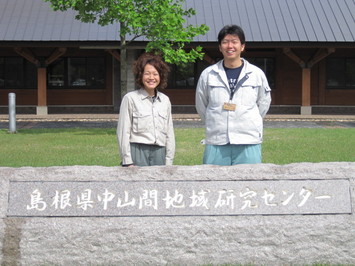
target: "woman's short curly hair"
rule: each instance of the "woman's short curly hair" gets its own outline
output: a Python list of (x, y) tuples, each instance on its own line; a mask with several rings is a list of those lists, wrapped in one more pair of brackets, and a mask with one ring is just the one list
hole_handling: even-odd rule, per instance
[(168, 83), (168, 75), (170, 71), (168, 64), (164, 62), (160, 55), (158, 55), (150, 53), (144, 53), (134, 62), (133, 67), (133, 71), (135, 78), (136, 84), (141, 88), (145, 87), (144, 86), (142, 79), (143, 79), (143, 75), (144, 69), (147, 64), (154, 66), (157, 70), (159, 74), (160, 78), (160, 82), (158, 86), (157, 85), (157, 90), (166, 88)]

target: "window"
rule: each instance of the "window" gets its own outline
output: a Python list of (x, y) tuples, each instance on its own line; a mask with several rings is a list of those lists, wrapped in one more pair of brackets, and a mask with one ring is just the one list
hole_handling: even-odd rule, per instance
[(48, 67), (48, 88), (51, 89), (66, 88), (73, 89), (77, 88), (86, 89), (103, 89), (105, 84), (105, 62), (104, 58), (94, 57), (95, 58), (77, 57), (73, 57), (69, 58), (62, 58), (58, 60), (52, 64)]
[(262, 69), (267, 77), (270, 88), (275, 89), (275, 59), (270, 57), (265, 57), (267, 58), (261, 57), (256, 57), (252, 58), (246, 58), (246, 60)]
[(61, 58), (54, 63), (49, 66), (47, 72), (48, 78), (47, 76), (48, 83), (48, 87), (52, 88), (53, 87), (63, 87), (64, 85), (64, 75), (65, 71), (64, 64), (64, 59)]
[(326, 85), (327, 89), (355, 89), (355, 58), (349, 58), (341, 57), (335, 58), (328, 58), (326, 65)]
[(0, 88), (4, 88), (5, 81), (4, 72), (4, 58), (1, 58), (0, 56)]
[(37, 70), (35, 65), (26, 60), (21, 57), (0, 57), (0, 89), (33, 89), (37, 88)]
[(196, 84), (195, 83), (195, 64), (193, 63), (186, 63), (178, 66), (176, 65), (171, 65), (171, 70), (169, 76), (168, 84), (168, 88), (192, 89), (194, 89)]

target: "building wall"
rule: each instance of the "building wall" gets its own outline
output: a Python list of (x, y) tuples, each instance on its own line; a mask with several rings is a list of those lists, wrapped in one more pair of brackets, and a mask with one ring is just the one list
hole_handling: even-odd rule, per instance
[[(63, 57), (69, 57), (73, 58), (80, 57), (91, 57), (93, 56), (103, 58), (105, 59), (105, 67), (106, 71), (105, 76), (105, 82), (103, 86), (93, 89), (68, 87), (66, 88), (47, 88), (47, 105), (112, 105), (113, 78), (112, 80), (113, 73), (112, 56), (102, 50), (81, 50), (77, 48), (69, 48)], [(11, 92), (16, 93), (17, 105), (37, 105), (37, 88), (9, 88), (5, 87), (0, 88), (0, 105), (7, 105), (7, 99), (6, 95)], [(54, 47), (50, 47), (48, 48), (33, 48), (29, 49), (35, 58), (43, 58), (43, 60), (48, 59), (56, 48)], [(3, 49), (0, 53), (0, 57), (20, 57), (11, 49)], [(48, 75), (48, 69), (47, 71), (47, 77)]]
[[(118, 111), (121, 98), (120, 91), (120, 64), (117, 60), (104, 50), (96, 49), (91, 49), (68, 48), (63, 57), (88, 57), (97, 56), (105, 58), (106, 65), (105, 82), (105, 86), (101, 88), (91, 89), (82, 89), (78, 88), (74, 89), (47, 89), (47, 106), (114, 106), (114, 110)], [(296, 105), (298, 106), (302, 104), (302, 67), (284, 53), (282, 49), (249, 49), (243, 56), (247, 58), (251, 58), (270, 57), (275, 59), (275, 81), (272, 90), (272, 105)], [(328, 105), (355, 106), (355, 89), (326, 89), (326, 59), (332, 57), (349, 57), (349, 55), (355, 54), (355, 49), (338, 49), (328, 57), (321, 60), (311, 67), (311, 105)], [(4, 87), (0, 89), (0, 106), (6, 106), (8, 99), (8, 93), (15, 92), (18, 106), (37, 106), (37, 88), (29, 89), (22, 88), (10, 89)], [(174, 87), (169, 87), (163, 92), (169, 96), (173, 105), (194, 105), (195, 99), (195, 91), (194, 87), (185, 89)], [(142, 50), (128, 50), (128, 82), (130, 90), (135, 88), (134, 78), (130, 67)], [(29, 49), (36, 58), (48, 58), (56, 47), (41, 48), (39, 47), (33, 47)], [(308, 49), (304, 48), (294, 50), (297, 55), (306, 61), (314, 54), (316, 49)], [(195, 69), (195, 86), (201, 72), (209, 65), (206, 61), (199, 61)], [(0, 57), (20, 57), (12, 48), (0, 48)], [(208, 53), (215, 61), (219, 60), (221, 56), (217, 48), (215, 49), (209, 49)]]

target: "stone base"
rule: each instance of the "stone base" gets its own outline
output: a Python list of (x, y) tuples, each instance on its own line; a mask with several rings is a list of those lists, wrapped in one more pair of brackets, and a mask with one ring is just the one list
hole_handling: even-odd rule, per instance
[[(285, 165), (259, 164), (223, 167), (203, 165), (199, 166), (136, 167), (128, 168), (117, 167), (83, 166), (37, 168), (28, 167), (18, 168), (0, 167), (0, 242), (1, 250), (0, 259), (2, 265), (217, 265), (225, 264), (284, 265), (339, 264), (346, 265), (355, 265), (355, 216), (351, 209), (348, 213), (295, 214), (207, 215), (174, 215), (174, 211), (167, 215), (125, 216), (106, 217), (99, 213), (95, 216), (80, 217), (30, 216), (13, 216), (9, 211), (13, 186), (17, 182), (54, 182), (43, 186), (39, 186), (31, 193), (21, 193), (29, 201), (34, 196), (32, 204), (28, 203), (26, 209), (37, 207), (38, 212), (42, 207), (43, 200), (37, 192), (43, 193), (54, 186), (69, 182), (72, 190), (78, 189), (73, 182), (95, 186), (95, 182), (107, 182), (108, 193), (102, 195), (100, 202), (110, 193), (120, 188), (119, 182), (130, 184), (133, 190), (146, 181), (147, 186), (142, 186), (144, 191), (155, 181), (163, 184), (170, 181), (182, 182), (195, 181), (192, 186), (186, 186), (186, 189), (194, 189), (198, 182), (207, 183), (212, 181), (225, 182), (233, 181), (244, 182), (250, 180), (260, 183), (267, 183), (260, 198), (264, 204), (271, 208), (275, 200), (271, 193), (281, 186), (279, 181), (295, 182), (312, 181), (332, 182), (345, 181), (349, 186), (347, 198), (355, 207), (355, 163), (351, 162), (304, 163)], [(297, 208), (301, 208), (310, 202), (311, 198), (325, 204), (338, 194), (327, 195), (314, 193), (322, 189), (321, 185), (312, 190), (302, 185), (299, 193), (290, 193), (284, 190), (282, 206), (297, 202)], [(65, 213), (66, 188), (57, 188), (57, 196), (52, 197), (53, 204), (47, 204), (48, 208), (57, 208)], [(251, 193), (240, 195), (238, 186), (235, 192), (236, 199), (244, 201), (243, 207), (254, 208), (254, 199)], [(196, 208), (203, 208), (205, 203), (199, 189), (195, 189), (194, 200)], [(153, 194), (148, 193), (135, 203), (149, 207)], [(175, 199), (170, 202), (177, 208), (181, 203), (172, 189), (170, 196)], [(78, 203), (79, 198), (73, 196), (72, 207)], [(231, 192), (227, 186), (221, 190), (221, 196), (225, 192)], [(129, 202), (132, 198), (127, 197), (120, 204)], [(270, 182), (274, 184), (275, 188), (270, 188)], [(86, 197), (81, 197), (80, 202), (84, 201)], [(253, 189), (253, 183), (247, 187)]]
[(39, 115), (48, 115), (48, 107), (46, 106), (37, 106), (36, 109), (36, 114)]
[(302, 115), (312, 115), (312, 106), (301, 106), (300, 113)]

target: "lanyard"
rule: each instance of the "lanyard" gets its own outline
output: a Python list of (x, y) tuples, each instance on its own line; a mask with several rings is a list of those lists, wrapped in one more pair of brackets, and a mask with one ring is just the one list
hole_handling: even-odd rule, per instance
[(230, 101), (232, 101), (234, 94), (241, 85), (250, 77), (246, 74), (243, 78), (238, 81), (237, 82), (236, 86), (233, 87), (235, 88), (230, 88)]

